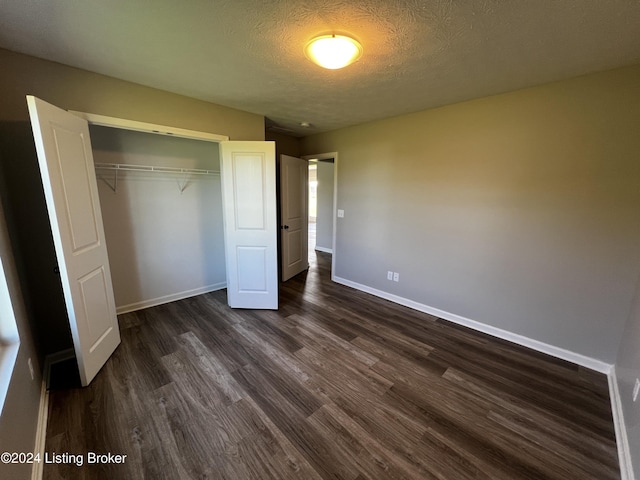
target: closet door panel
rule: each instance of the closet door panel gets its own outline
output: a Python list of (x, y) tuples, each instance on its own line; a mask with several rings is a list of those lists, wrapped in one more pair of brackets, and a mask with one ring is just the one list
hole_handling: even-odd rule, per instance
[(82, 386), (88, 385), (120, 343), (120, 338), (104, 232), (97, 189), (88, 125), (87, 121), (34, 97), (28, 95), (27, 100), (56, 253)]
[(277, 223), (275, 178), (275, 144), (271, 142), (221, 142), (221, 170), (224, 212), (228, 304), (234, 308), (278, 309), (277, 250)]

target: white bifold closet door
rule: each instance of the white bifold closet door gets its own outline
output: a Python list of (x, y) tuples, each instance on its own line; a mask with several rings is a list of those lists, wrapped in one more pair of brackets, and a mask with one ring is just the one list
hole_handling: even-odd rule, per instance
[[(88, 125), (86, 120), (32, 96), (27, 96), (27, 100), (60, 274), (82, 385), (87, 386), (106, 362), (120, 342), (120, 338), (90, 139)], [(277, 229), (275, 189), (275, 147), (273, 142), (230, 142), (220, 141), (225, 232), (228, 303), (233, 308), (278, 309), (277, 258)]]
[(235, 308), (278, 309), (277, 234), (277, 221), (275, 177), (275, 146), (274, 142), (228, 141), (220, 143), (221, 153), (221, 171), (224, 214), (227, 275), (227, 292), (229, 305)]
[(42, 180), (64, 294), (82, 386), (88, 385), (120, 343), (120, 338), (106, 245), (87, 121), (32, 96), (27, 98)]

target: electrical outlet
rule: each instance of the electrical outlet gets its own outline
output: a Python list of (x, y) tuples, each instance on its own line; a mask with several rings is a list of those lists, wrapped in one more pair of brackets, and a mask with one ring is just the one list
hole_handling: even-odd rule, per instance
[(28, 365), (32, 381), (33, 380), (35, 379), (34, 370), (31, 357), (30, 359), (29, 357), (28, 361)]
[(393, 273), (392, 271), (388, 271), (387, 274), (387, 280), (392, 280), (393, 278)]
[(398, 272), (394, 272), (393, 275), (393, 281), (395, 282), (399, 282), (399, 274)]
[(634, 402), (637, 401), (640, 391), (640, 379), (638, 378), (636, 378), (634, 387), (633, 392), (633, 400)]
[(337, 212), (337, 217), (340, 218), (344, 218), (344, 210), (340, 209), (338, 209)]

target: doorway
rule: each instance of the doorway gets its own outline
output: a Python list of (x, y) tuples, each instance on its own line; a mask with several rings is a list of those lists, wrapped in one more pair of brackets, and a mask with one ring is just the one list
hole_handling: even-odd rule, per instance
[(334, 181), (334, 158), (329, 159), (309, 161), (309, 245), (310, 255), (314, 250), (321, 252), (333, 254), (333, 231), (334, 227), (333, 223)]
[(309, 165), (308, 208), (309, 206), (308, 219), (308, 253), (310, 261), (314, 260), (315, 256), (316, 238), (317, 230), (316, 226), (317, 222), (317, 184), (318, 186), (317, 174), (318, 168), (317, 161), (310, 161)]
[(337, 187), (337, 168), (338, 152), (330, 152), (321, 154), (305, 156), (301, 158), (309, 160), (309, 257), (315, 259), (317, 252), (331, 255), (331, 275), (333, 280), (335, 268), (336, 245)]

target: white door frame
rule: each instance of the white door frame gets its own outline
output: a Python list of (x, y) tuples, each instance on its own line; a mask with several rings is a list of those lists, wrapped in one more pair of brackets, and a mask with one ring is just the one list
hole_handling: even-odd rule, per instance
[(338, 151), (318, 154), (301, 156), (300, 158), (307, 160), (325, 160), (334, 159), (334, 179), (333, 202), (333, 221), (332, 244), (331, 280), (335, 282), (335, 271), (337, 250), (336, 247), (337, 221), (338, 184)]
[(90, 125), (103, 126), (127, 130), (131, 130), (159, 135), (164, 135), (216, 143), (229, 140), (228, 136), (184, 129), (137, 121), (82, 112), (70, 110), (68, 112), (87, 120)]

